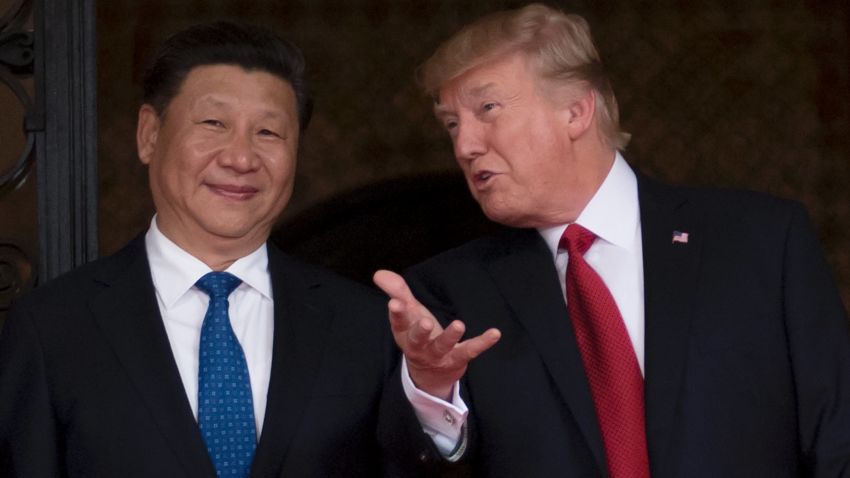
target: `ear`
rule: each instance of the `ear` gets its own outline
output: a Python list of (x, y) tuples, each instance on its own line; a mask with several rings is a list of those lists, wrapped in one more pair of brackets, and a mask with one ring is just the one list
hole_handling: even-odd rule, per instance
[(137, 125), (137, 150), (140, 161), (146, 165), (150, 164), (156, 145), (160, 124), (160, 118), (152, 106), (144, 103), (139, 109)]
[(587, 89), (586, 91), (572, 99), (566, 109), (567, 119), (567, 129), (569, 137), (573, 140), (575, 140), (582, 136), (592, 127), (595, 114), (595, 103), (596, 95), (594, 89)]

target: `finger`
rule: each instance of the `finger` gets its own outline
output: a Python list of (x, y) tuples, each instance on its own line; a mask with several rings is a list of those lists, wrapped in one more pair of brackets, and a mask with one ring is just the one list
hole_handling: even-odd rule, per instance
[(402, 332), (410, 328), (416, 321), (423, 320), (434, 323), (429, 329), (442, 333), (442, 328), (434, 316), (425, 307), (420, 304), (411, 304), (395, 298), (388, 301), (388, 309), (391, 326), (395, 332)]
[(480, 335), (462, 342), (452, 349), (451, 354), (453, 357), (461, 362), (469, 362), (497, 343), (501, 337), (501, 332), (497, 329), (493, 328), (486, 331)]
[(391, 305), (395, 299), (401, 305), (395, 305), (396, 309), (391, 309), (389, 312), (398, 314), (403, 313), (407, 315), (409, 321), (426, 317), (436, 321), (435, 316), (423, 305), (416, 299), (403, 277), (389, 270), (378, 270), (373, 276), (374, 283), (386, 293), (391, 299)]
[(453, 349), (465, 332), (465, 325), (460, 321), (455, 320), (446, 327), (444, 331), (440, 334), (432, 341), (431, 346), (432, 350), (437, 356), (442, 357)]
[(373, 276), (373, 282), (388, 295), (393, 298), (406, 302), (418, 303), (412, 293), (403, 277), (396, 273), (388, 270), (377, 270)]
[(408, 313), (408, 309), (405, 303), (397, 299), (392, 299), (388, 302), (389, 322), (394, 333), (402, 333), (407, 331), (411, 326), (415, 319)]
[(433, 320), (425, 319), (418, 320), (412, 324), (407, 333), (409, 341), (419, 348), (423, 348), (431, 342), (431, 336), (437, 324)]

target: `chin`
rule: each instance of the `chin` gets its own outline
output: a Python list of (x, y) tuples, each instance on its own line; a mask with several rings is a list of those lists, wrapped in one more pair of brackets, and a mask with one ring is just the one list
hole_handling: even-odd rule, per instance
[(534, 215), (539, 211), (528, 211), (515, 207), (509, 207), (512, 205), (485, 203), (481, 203), (482, 211), (488, 219), (505, 226), (517, 228), (528, 228), (545, 227), (546, 223), (539, 217)]
[(244, 222), (236, 220), (228, 220), (225, 218), (218, 218), (218, 220), (208, 222), (205, 227), (206, 231), (215, 236), (226, 239), (238, 239), (249, 236), (257, 229), (256, 224), (248, 224)]
[(521, 216), (517, 215), (515, 211), (507, 210), (500, 208), (487, 207), (482, 204), (482, 210), (486, 217), (492, 221), (510, 227), (525, 227), (521, 219)]

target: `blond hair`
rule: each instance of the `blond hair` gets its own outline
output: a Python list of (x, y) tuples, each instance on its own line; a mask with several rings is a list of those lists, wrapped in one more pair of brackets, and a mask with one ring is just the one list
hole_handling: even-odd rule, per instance
[(441, 45), (430, 58), (421, 65), (417, 72), (418, 80), (426, 94), (437, 98), (442, 87), (467, 71), (484, 63), (514, 52), (523, 52), (533, 61), (541, 78), (561, 83), (584, 84), (593, 89), (596, 99), (596, 117), (601, 133), (610, 146), (617, 149), (624, 149), (630, 138), (629, 134), (620, 130), (617, 102), (610, 84), (592, 40), (588, 23), (579, 15), (567, 14), (544, 5), (535, 3), (516, 10), (505, 10), (488, 15), (465, 27)]

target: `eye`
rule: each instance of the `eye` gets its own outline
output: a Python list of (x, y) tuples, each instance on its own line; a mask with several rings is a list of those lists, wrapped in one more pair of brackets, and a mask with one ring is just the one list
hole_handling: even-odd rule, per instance
[(259, 136), (274, 137), (278, 138), (281, 137), (277, 132), (269, 129), (263, 128), (258, 131)]
[(444, 123), (445, 130), (451, 131), (453, 130), (457, 127), (457, 123), (458, 124), (456, 120), (449, 120)]
[(483, 104), (481, 108), (483, 112), (488, 112), (496, 108), (499, 105), (495, 102), (487, 102)]
[(220, 121), (216, 119), (206, 119), (199, 122), (202, 124), (208, 125), (216, 127), (224, 127), (224, 124)]

